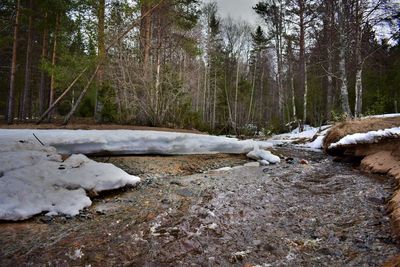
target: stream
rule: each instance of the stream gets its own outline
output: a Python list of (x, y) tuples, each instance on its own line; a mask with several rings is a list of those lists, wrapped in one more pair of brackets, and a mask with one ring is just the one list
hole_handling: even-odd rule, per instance
[[(335, 162), (321, 153), (291, 148), (280, 148), (273, 152), (286, 158), (281, 164), (258, 167), (241, 167), (228, 170), (184, 173), (180, 176), (162, 171), (157, 157), (129, 157), (106, 159), (134, 175), (140, 172), (137, 165), (131, 167), (130, 161), (152, 164), (160, 168), (153, 174), (147, 175), (139, 186), (106, 193), (93, 199), (93, 205), (76, 217), (58, 216), (53, 218), (41, 216), (19, 223), (0, 222), (0, 266), (24, 266), (28, 265), (65, 266), (378, 266), (400, 252), (399, 244), (392, 236), (386, 205), (394, 189), (391, 179), (383, 176), (363, 174), (349, 164)], [(220, 157), (211, 168), (241, 165), (245, 161), (242, 156)], [(176, 164), (176, 159), (171, 159), (172, 164)], [(212, 162), (212, 155), (206, 159)]]

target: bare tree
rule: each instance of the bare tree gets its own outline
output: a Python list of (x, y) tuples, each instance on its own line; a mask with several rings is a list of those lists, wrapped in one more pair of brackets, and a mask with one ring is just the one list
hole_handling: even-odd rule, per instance
[[(42, 114), (44, 113), (46, 105), (46, 73), (44, 69), (42, 67), (40, 74), (40, 79), (39, 100), (39, 113)], [(42, 63), (43, 64), (46, 59), (48, 51), (48, 29), (46, 23), (47, 25), (47, 13), (46, 11), (44, 15), (45, 25), (43, 30), (42, 39), (41, 64)]]
[(338, 0), (338, 11), (339, 33), (339, 76), (341, 84), (340, 88), (341, 98), (341, 105), (342, 111), (346, 116), (351, 117), (352, 113), (350, 109), (348, 91), (347, 77), (346, 66), (346, 59), (348, 44), (348, 29), (346, 19), (347, 12), (345, 11), (349, 8), (347, 0)]
[(21, 104), (20, 119), (25, 121), (27, 117), (31, 115), (31, 101), (29, 100), (31, 93), (30, 85), (31, 75), (31, 61), (32, 39), (32, 24), (33, 0), (30, 0), (29, 3), (30, 11), (28, 21), (28, 32), (26, 54), (25, 66), (24, 87)]
[(18, 36), (19, 25), (20, 15), (20, 0), (17, 0), (16, 7), (16, 13), (14, 25), (13, 44), (13, 48), (11, 69), (10, 84), (9, 89), (8, 102), (6, 118), (8, 123), (12, 123), (14, 118), (13, 110), (14, 108), (14, 102), (15, 82), (15, 78), (17, 66), (17, 58)]
[[(58, 13), (56, 16), (56, 21), (55, 30), (53, 36), (53, 45), (52, 56), (51, 67), (52, 65), (50, 80), (50, 86), (49, 103), (49, 107), (52, 106), (54, 100), (55, 88), (55, 69), (56, 65), (57, 49), (57, 40), (59, 31), (60, 23), (60, 16)], [(52, 114), (50, 113), (49, 112), (48, 120), (50, 121), (51, 119)]]

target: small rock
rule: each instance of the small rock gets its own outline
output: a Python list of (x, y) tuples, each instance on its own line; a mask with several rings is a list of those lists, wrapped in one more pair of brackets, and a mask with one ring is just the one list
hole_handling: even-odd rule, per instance
[(254, 246), (258, 246), (261, 245), (262, 241), (260, 240), (253, 240), (253, 242), (252, 242)]
[(286, 158), (285, 161), (289, 164), (294, 164), (295, 160), (294, 162), (294, 158), (290, 157)]
[(177, 181), (173, 180), (175, 181), (171, 181), (170, 184), (172, 185), (183, 186), (183, 184), (181, 182)]
[(100, 215), (105, 215), (106, 214), (104, 210), (96, 210), (96, 213)]
[(246, 167), (259, 167), (260, 165), (260, 163), (258, 162), (250, 162), (243, 165)]
[(161, 203), (165, 204), (169, 204), (171, 202), (167, 199), (163, 199), (162, 198)]
[(251, 251), (247, 250), (245, 251), (241, 251), (233, 253), (232, 254), (230, 258), (229, 257), (229, 261), (232, 263), (235, 263), (241, 261), (243, 261), (250, 252), (251, 254)]
[(40, 220), (42, 223), (46, 223), (47, 224), (52, 222), (52, 217), (48, 216), (46, 216), (40, 219)]
[(300, 164), (307, 165), (309, 165), (309, 162), (307, 160), (303, 159), (301, 159), (300, 162)]
[(192, 197), (194, 195), (193, 192), (187, 189), (180, 189), (182, 190), (178, 190), (177, 193), (179, 195), (185, 197)]
[(218, 225), (216, 223), (212, 223), (208, 225), (207, 228), (211, 230), (214, 230), (218, 228)]

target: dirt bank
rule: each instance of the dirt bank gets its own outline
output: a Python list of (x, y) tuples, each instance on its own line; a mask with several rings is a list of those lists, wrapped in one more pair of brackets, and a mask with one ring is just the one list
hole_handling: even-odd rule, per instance
[[(398, 187), (400, 184), (400, 137), (396, 136), (392, 136), (385, 138), (378, 138), (372, 143), (362, 143), (341, 145), (333, 149), (329, 149), (330, 144), (338, 141), (345, 136), (357, 133), (362, 133), (396, 127), (400, 127), (400, 117), (393, 117), (391, 118), (376, 118), (350, 121), (335, 125), (327, 134), (324, 141), (324, 147), (327, 152), (332, 155), (336, 155), (347, 159), (352, 158), (360, 161), (360, 170), (365, 172), (381, 174), (393, 178)], [(400, 238), (400, 188), (398, 188), (393, 194), (389, 202), (389, 210), (392, 223), (395, 234)], [(391, 261), (397, 263), (394, 265), (389, 262), (387, 266), (400, 266), (399, 257), (396, 257)]]
[[(374, 131), (382, 129), (386, 129), (394, 127), (400, 127), (400, 117), (389, 117), (387, 118), (373, 118), (357, 120), (351, 120), (344, 122), (335, 124), (328, 132), (324, 139), (324, 149), (329, 153), (335, 152), (328, 149), (330, 144), (337, 142), (342, 138), (348, 135), (356, 133), (365, 133), (370, 131)], [(339, 149), (338, 153), (343, 153), (343, 151)], [(334, 154), (338, 154), (337, 152)]]

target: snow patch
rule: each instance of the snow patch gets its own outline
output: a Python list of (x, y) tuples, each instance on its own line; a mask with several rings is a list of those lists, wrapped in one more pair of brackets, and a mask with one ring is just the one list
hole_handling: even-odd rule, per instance
[(384, 114), (376, 115), (366, 116), (360, 119), (375, 118), (385, 118), (400, 117), (400, 113), (393, 113), (389, 114)]
[(315, 140), (310, 142), (306, 142), (303, 144), (296, 144), (296, 146), (306, 148), (317, 149), (321, 149), (323, 146), (323, 139), (324, 137), (331, 127), (331, 125), (324, 125), (320, 127), (316, 128), (309, 125), (304, 125), (304, 131), (300, 132), (300, 130), (298, 127), (289, 133), (286, 133), (273, 136), (271, 139), (267, 140), (275, 145), (290, 144), (297, 141), (304, 140), (312, 140), (316, 136), (317, 136)]
[[(239, 140), (235, 138), (229, 138), (221, 136), (213, 136), (200, 134), (133, 130), (65, 130), (63, 129), (55, 130), (13, 129), (0, 129), (0, 140), (9, 141), (22, 140), (36, 142), (34, 134), (45, 144), (56, 148), (59, 153), (64, 154), (74, 154), (78, 153), (85, 154), (107, 153), (112, 154), (160, 154), (165, 155), (188, 154), (201, 154), (224, 153), (239, 154), (246, 153), (252, 150), (254, 140)], [(269, 148), (273, 146), (270, 142), (261, 141), (257, 144), (262, 148)]]
[(17, 141), (5, 141), (1, 139), (0, 144), (1, 149), (0, 156), (0, 168), (2, 175), (0, 179), (0, 220), (23, 220), (40, 213), (46, 211), (48, 216), (63, 214), (74, 216), (78, 214), (80, 210), (91, 205), (91, 200), (87, 196), (85, 190), (101, 191), (119, 188), (128, 185), (134, 185), (140, 181), (139, 177), (132, 176), (111, 164), (94, 162), (83, 155), (73, 155), (63, 162), (60, 155), (56, 153), (54, 148), (40, 146), (30, 143), (21, 143)]
[(272, 164), (275, 164), (280, 162), (280, 158), (279, 157), (274, 155), (269, 151), (264, 150), (259, 148), (257, 144), (255, 144), (254, 149), (247, 154), (247, 157), (258, 161), (259, 160), (264, 160)]
[(345, 136), (346, 137), (341, 138), (338, 142), (330, 144), (329, 149), (332, 149), (338, 147), (347, 145), (364, 144), (369, 144), (374, 143), (378, 141), (383, 138), (400, 138), (400, 127), (393, 127), (395, 128), (391, 128), (382, 130), (372, 131), (365, 133), (357, 133)]

